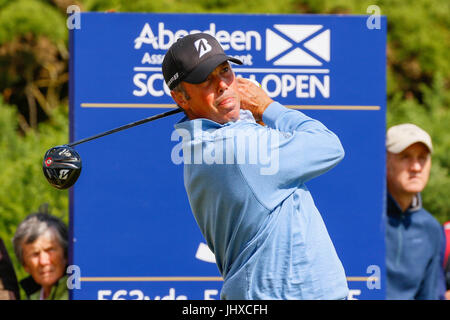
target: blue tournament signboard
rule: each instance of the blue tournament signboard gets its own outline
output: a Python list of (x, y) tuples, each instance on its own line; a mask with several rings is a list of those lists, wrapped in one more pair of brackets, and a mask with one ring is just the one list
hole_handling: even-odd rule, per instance
[[(382, 16), (379, 28), (369, 29), (366, 16), (301, 15), (150, 14), (126, 13), (81, 13), (80, 28), (70, 31), (70, 80), (71, 142), (166, 111), (175, 107), (163, 80), (161, 65), (165, 52), (176, 39), (192, 32), (208, 32), (217, 38), (228, 54), (240, 58), (245, 64), (232, 66), (238, 76), (255, 79), (272, 98), (289, 107), (297, 109), (321, 121), (339, 136), (346, 151), (345, 159), (333, 170), (307, 184), (322, 215), (346, 272), (352, 299), (385, 299), (384, 229), (385, 163), (384, 141), (385, 137), (386, 85), (385, 73), (386, 21)], [(222, 281), (212, 254), (207, 247), (192, 215), (183, 184), (183, 167), (181, 153), (181, 139), (174, 131), (173, 125), (182, 118), (179, 114), (117, 133), (76, 147), (83, 160), (83, 172), (70, 193), (71, 223), (71, 238), (70, 263), (78, 266), (81, 274), (81, 287), (71, 291), (71, 299), (219, 299)]]

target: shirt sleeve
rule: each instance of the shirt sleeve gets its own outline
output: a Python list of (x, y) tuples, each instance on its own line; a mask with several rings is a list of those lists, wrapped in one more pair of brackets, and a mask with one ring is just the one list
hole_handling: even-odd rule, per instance
[(337, 136), (318, 121), (307, 116), (299, 111), (289, 109), (274, 101), (265, 111), (262, 118), (267, 127), (259, 127), (257, 149), (260, 161), (257, 166), (247, 165), (240, 166), (243, 174), (259, 201), (269, 209), (273, 209), (286, 197), (307, 181), (324, 173), (338, 164), (344, 158), (344, 150)]

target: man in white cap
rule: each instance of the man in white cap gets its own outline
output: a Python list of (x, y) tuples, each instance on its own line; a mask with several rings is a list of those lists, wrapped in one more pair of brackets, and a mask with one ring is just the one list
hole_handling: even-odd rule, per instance
[(430, 213), (423, 209), (420, 194), (428, 182), (431, 166), (431, 154), (433, 150), (431, 138), (429, 134), (414, 124), (402, 124), (391, 127), (388, 131), (386, 143), (387, 153), (387, 186), (388, 190), (387, 209), (386, 239), (387, 299), (439, 299), (443, 296), (444, 280), (441, 260), (443, 237), (443, 230), (440, 224)]

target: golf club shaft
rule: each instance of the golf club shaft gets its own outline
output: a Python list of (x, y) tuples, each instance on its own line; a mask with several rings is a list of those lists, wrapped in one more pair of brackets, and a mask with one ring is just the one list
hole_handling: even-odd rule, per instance
[(96, 135), (79, 140), (68, 144), (67, 146), (72, 147), (92, 140), (108, 135), (127, 129), (133, 127), (155, 120), (175, 114), (183, 111), (184, 110), (178, 107), (179, 108), (156, 115), (122, 126), (116, 128)]

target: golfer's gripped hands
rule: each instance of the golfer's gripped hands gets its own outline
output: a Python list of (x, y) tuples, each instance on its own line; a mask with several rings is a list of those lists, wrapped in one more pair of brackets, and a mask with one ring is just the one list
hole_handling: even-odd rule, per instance
[(265, 91), (251, 81), (247, 79), (241, 78), (240, 77), (236, 79), (239, 93), (241, 100), (241, 109), (249, 110), (253, 115), (257, 122), (262, 122), (262, 116), (267, 107), (274, 101), (267, 95)]

